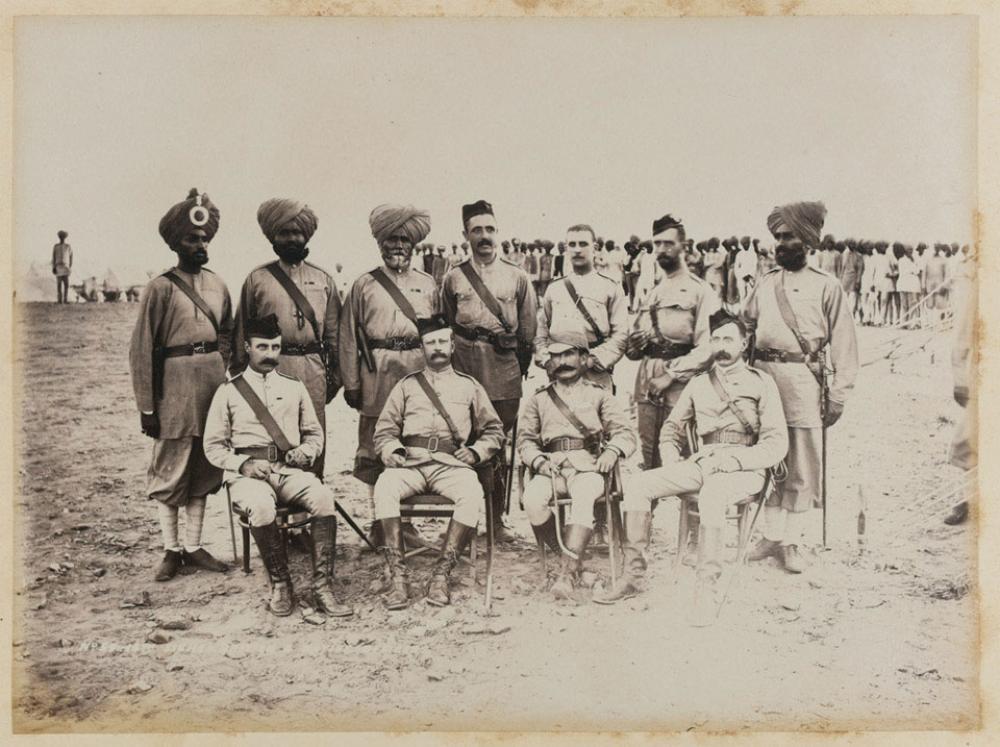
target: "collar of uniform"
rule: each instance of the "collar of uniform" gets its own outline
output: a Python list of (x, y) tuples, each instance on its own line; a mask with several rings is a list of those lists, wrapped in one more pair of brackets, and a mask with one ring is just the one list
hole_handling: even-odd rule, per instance
[(408, 275), (412, 265), (407, 265), (400, 269), (394, 269), (385, 264), (383, 264), (382, 268), (388, 277), (400, 277)]
[(491, 261), (487, 262), (480, 261), (476, 255), (472, 253), (471, 260), (475, 268), (480, 271), (490, 268), (495, 264), (499, 257), (496, 253)]
[(257, 372), (248, 365), (245, 370), (243, 376), (258, 383), (267, 383), (277, 377), (276, 369), (271, 371), (270, 373), (264, 374)]
[(425, 373), (429, 378), (434, 379), (449, 375), (453, 372), (453, 366), (449, 363), (446, 367), (436, 371), (428, 367), (425, 369)]
[(291, 273), (292, 271), (300, 269), (303, 266), (304, 260), (296, 264), (292, 264), (287, 262), (283, 259), (279, 258), (278, 263), (282, 270), (287, 274)]
[(574, 267), (571, 274), (566, 277), (576, 278), (584, 278), (597, 273), (592, 260), (590, 268), (585, 272), (581, 273), (577, 272)]
[(724, 378), (728, 379), (741, 372), (746, 369), (746, 363), (742, 357), (741, 357), (728, 367), (722, 367), (717, 362), (713, 365), (716, 372)]

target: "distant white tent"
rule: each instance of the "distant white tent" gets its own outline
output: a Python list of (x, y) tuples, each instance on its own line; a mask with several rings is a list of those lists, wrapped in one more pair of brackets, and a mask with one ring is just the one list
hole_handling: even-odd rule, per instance
[(21, 302), (33, 302), (56, 301), (56, 281), (49, 268), (36, 262), (32, 262), (27, 272), (17, 286), (16, 293), (16, 299)]

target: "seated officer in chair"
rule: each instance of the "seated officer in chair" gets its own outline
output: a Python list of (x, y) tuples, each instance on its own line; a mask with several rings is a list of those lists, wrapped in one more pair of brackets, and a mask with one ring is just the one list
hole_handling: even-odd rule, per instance
[(426, 492), (448, 498), (455, 503), (440, 556), (435, 564), (426, 597), (429, 604), (440, 607), (450, 604), (449, 579), (459, 555), (475, 530), (484, 493), (473, 465), (490, 460), (500, 448), (504, 435), (502, 423), (481, 383), (452, 369), (453, 333), (442, 314), (417, 321), (426, 367), (401, 379), (392, 389), (374, 428), (374, 448), (386, 467), (374, 485), (375, 516), (383, 529), (385, 559), (391, 587), (383, 602), (390, 611), (408, 607), (410, 594), (400, 519), (400, 501)]
[(537, 539), (559, 553), (560, 549), (556, 535), (556, 520), (551, 502), (555, 480), (557, 493), (568, 494), (572, 500), (564, 543), (569, 554), (565, 555), (559, 574), (551, 589), (556, 598), (571, 599), (582, 567), (582, 556), (593, 532), (594, 502), (604, 494), (605, 476), (612, 472), (620, 459), (626, 458), (636, 449), (637, 435), (623, 407), (610, 391), (582, 378), (588, 356), (587, 338), (583, 333), (567, 330), (551, 334), (547, 349), (553, 381), (525, 400), (519, 419), (517, 447), (521, 459), (534, 475), (525, 488), (523, 504)]
[(309, 468), (324, 449), (324, 436), (309, 394), (301, 381), (277, 371), (281, 346), (281, 334), (275, 314), (246, 322), (244, 344), (249, 366), (217, 389), (210, 407), (204, 437), (204, 451), (209, 462), (224, 471), (233, 504), (245, 513), (272, 586), (268, 609), (277, 616), (289, 616), (295, 605), (286, 552), (276, 521), (276, 505), (296, 504), (311, 513), (315, 572), (311, 583), (316, 608), (332, 616), (345, 617), (353, 614), (352, 608), (337, 601), (332, 586), (337, 523), (334, 495)]
[[(715, 586), (721, 573), (720, 556), (727, 507), (762, 490), (767, 469), (775, 466), (784, 458), (788, 446), (786, 422), (777, 388), (771, 376), (747, 365), (741, 357), (748, 343), (743, 321), (722, 309), (710, 316), (710, 340), (714, 361), (709, 371), (691, 377), (663, 428), (659, 444), (662, 467), (637, 474), (627, 481), (624, 490), (626, 572), (615, 587), (594, 597), (594, 602), (609, 603), (635, 595), (640, 589), (646, 566), (644, 551), (649, 546), (650, 504), (654, 499), (697, 493), (700, 518), (697, 573), (698, 583), (693, 615), (695, 624), (710, 624), (716, 613)], [(691, 457), (682, 461), (680, 455), (686, 440), (686, 424), (693, 419), (701, 446)]]

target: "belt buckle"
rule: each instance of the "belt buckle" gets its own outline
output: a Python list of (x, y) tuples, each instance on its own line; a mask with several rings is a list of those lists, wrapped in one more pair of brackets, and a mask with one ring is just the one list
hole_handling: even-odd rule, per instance
[(192, 344), (192, 352), (199, 354), (207, 353), (206, 344), (204, 341)]
[(279, 461), (279, 452), (278, 448), (275, 444), (271, 444), (267, 446), (267, 457), (269, 462), (275, 463)]
[(437, 436), (433, 436), (428, 439), (427, 449), (432, 452), (437, 451), (440, 444), (440, 438)]

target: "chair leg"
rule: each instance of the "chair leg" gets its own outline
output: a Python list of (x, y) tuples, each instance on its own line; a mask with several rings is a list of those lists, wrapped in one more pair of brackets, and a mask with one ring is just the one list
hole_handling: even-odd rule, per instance
[(673, 563), (673, 573), (676, 580), (683, 561), (684, 553), (686, 546), (689, 529), (689, 510), (688, 501), (684, 498), (680, 496), (679, 503), (678, 538), (676, 554)]
[[(491, 495), (486, 495), (486, 502), (485, 510), (486, 518), (486, 543), (487, 547), (485, 588), (484, 595), (484, 605), (487, 613), (490, 611), (492, 603), (492, 570), (494, 539), (494, 507)], [(475, 578), (475, 563), (473, 563), (473, 578)]]
[(250, 532), (249, 527), (241, 522), (241, 527), (243, 551), (243, 570), (245, 574), (250, 574), (251, 570), (250, 565)]
[(228, 485), (227, 484), (226, 489), (230, 533), (234, 564), (239, 561), (236, 542), (233, 509), (231, 497)]

